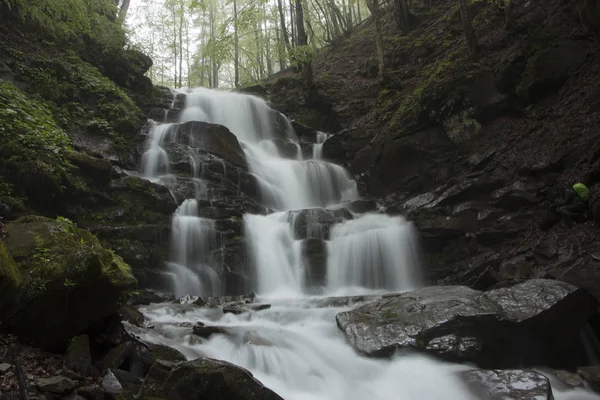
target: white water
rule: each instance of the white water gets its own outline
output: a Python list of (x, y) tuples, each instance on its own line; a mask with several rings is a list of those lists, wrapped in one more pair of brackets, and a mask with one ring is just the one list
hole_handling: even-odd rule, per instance
[[(349, 307), (319, 307), (319, 299), (305, 297), (297, 299), (260, 298), (273, 304), (272, 308), (258, 313), (237, 315), (221, 313), (213, 309), (188, 308), (180, 306), (153, 305), (141, 310), (156, 328), (145, 332), (135, 332), (141, 339), (174, 347), (190, 358), (209, 357), (228, 361), (250, 370), (257, 379), (287, 400), (468, 400), (475, 399), (455, 374), (464, 367), (440, 363), (422, 356), (400, 356), (392, 360), (376, 360), (358, 356), (345, 342), (340, 332), (335, 325), (335, 315)], [(229, 335), (214, 335), (208, 340), (199, 338), (190, 334), (191, 329), (180, 326), (182, 322), (194, 323), (199, 322), (228, 328)]]
[[(327, 240), (327, 281), (322, 294), (378, 294), (411, 289), (421, 284), (418, 248), (413, 226), (402, 218), (376, 214), (357, 215), (333, 227), (320, 222), (319, 208), (338, 209), (343, 202), (359, 199), (356, 183), (342, 167), (321, 160), (323, 144), (328, 135), (320, 133), (316, 137), (311, 160), (302, 160), (299, 144), (288, 120), (278, 117), (279, 124), (274, 124), (276, 114), (261, 100), (251, 96), (193, 88), (187, 95), (186, 107), (181, 114), (179, 123), (195, 120), (221, 124), (229, 128), (238, 138), (246, 155), (250, 171), (255, 174), (261, 186), (264, 204), (278, 211), (268, 215), (244, 215), (245, 235), (249, 245), (252, 280), (260, 300), (272, 304), (271, 309), (238, 315), (224, 314), (219, 309), (202, 309), (188, 305), (158, 304), (141, 309), (155, 329), (135, 331), (142, 339), (171, 346), (183, 352), (188, 358), (211, 357), (228, 361), (249, 369), (261, 382), (288, 400), (467, 400), (475, 399), (456, 374), (465, 367), (441, 363), (422, 356), (400, 355), (390, 360), (375, 360), (360, 356), (350, 348), (335, 324), (335, 315), (352, 307), (323, 307), (323, 297), (309, 297), (306, 276), (307, 267), (302, 252), (302, 237), (297, 237), (299, 212), (293, 210), (314, 209), (305, 212), (307, 225), (300, 236)], [(197, 200), (189, 199), (182, 203), (173, 218), (171, 256), (168, 266), (173, 275), (174, 292), (178, 295), (219, 295), (222, 287), (218, 262), (209, 257), (218, 244), (214, 221), (198, 217)], [(175, 179), (170, 173), (168, 155), (161, 146), (167, 141), (177, 140), (168, 123), (154, 126), (142, 161), (141, 172), (146, 178), (167, 183)], [(207, 340), (192, 335), (190, 325), (198, 322), (226, 327), (229, 333), (216, 335)], [(206, 185), (201, 179), (201, 162), (194, 149), (190, 148), (192, 171), (197, 186), (196, 198), (211, 197)], [(293, 157), (282, 157), (281, 141), (293, 143), (298, 149)]]
[(314, 145), (313, 146), (313, 150), (312, 155), (313, 159), (318, 160), (322, 159), (322, 150), (324, 142), (332, 135), (326, 134), (328, 133), (318, 131), (316, 135), (316, 141)]

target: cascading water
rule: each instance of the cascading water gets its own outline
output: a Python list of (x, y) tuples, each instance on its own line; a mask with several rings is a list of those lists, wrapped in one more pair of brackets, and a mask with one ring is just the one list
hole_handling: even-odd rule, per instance
[[(419, 260), (413, 225), (402, 218), (378, 214), (353, 214), (343, 209), (344, 204), (359, 199), (357, 185), (344, 168), (322, 160), (322, 146), (328, 135), (317, 133), (311, 160), (302, 159), (299, 143), (289, 121), (268, 108), (265, 102), (249, 95), (194, 89), (186, 93), (186, 104), (178, 122), (201, 121), (225, 125), (240, 141), (250, 170), (258, 179), (264, 205), (276, 211), (268, 215), (244, 215), (245, 235), (254, 272), (253, 284), (259, 300), (272, 304), (272, 308), (257, 313), (227, 314), (206, 308), (191, 308), (177, 304), (155, 304), (141, 309), (155, 329), (134, 332), (145, 340), (174, 347), (191, 359), (204, 356), (222, 359), (249, 369), (261, 382), (288, 400), (469, 400), (475, 398), (456, 374), (461, 367), (442, 363), (417, 355), (397, 357), (390, 360), (375, 360), (360, 356), (349, 347), (335, 324), (335, 314), (353, 308), (348, 306), (323, 305), (325, 295), (354, 293), (378, 295), (386, 291), (404, 291), (420, 285)], [(214, 221), (198, 217), (198, 202), (193, 198), (182, 203), (173, 218), (170, 268), (174, 276), (176, 294), (218, 295), (221, 284), (210, 256), (217, 245)], [(142, 162), (141, 171), (147, 178), (169, 184), (174, 179), (170, 173), (168, 155), (163, 148), (165, 143), (178, 140), (170, 124), (158, 124), (153, 127)], [(307, 276), (306, 242), (327, 253), (319, 255), (326, 278), (319, 296), (310, 296), (314, 291)], [(223, 327), (226, 332), (203, 340), (191, 334), (189, 326), (198, 322)], [(201, 179), (201, 160), (190, 150), (193, 173), (197, 186), (196, 197), (208, 195)], [(291, 155), (283, 149), (291, 143)]]
[(316, 135), (316, 141), (314, 145), (312, 151), (313, 149), (312, 155), (313, 159), (318, 160), (322, 159), (322, 151), (323, 145), (328, 138), (330, 137), (330, 135), (324, 132), (322, 132), (318, 131)]

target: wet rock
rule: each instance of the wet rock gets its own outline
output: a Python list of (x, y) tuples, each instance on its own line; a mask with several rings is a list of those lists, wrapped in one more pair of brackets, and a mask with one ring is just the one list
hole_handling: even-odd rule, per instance
[(148, 372), (140, 389), (139, 393), (142, 398), (144, 398), (144, 396), (161, 398), (164, 394), (163, 386), (173, 368), (175, 363), (162, 360), (157, 360), (153, 364)]
[(194, 399), (206, 398), (248, 400), (282, 400), (279, 396), (256, 380), (250, 372), (227, 362), (205, 358), (196, 360), (177, 366), (170, 374), (164, 385), (164, 392), (167, 398)]
[(53, 377), (36, 379), (36, 383), (37, 387), (42, 391), (57, 394), (64, 394), (72, 391), (75, 387), (75, 383), (70, 379), (66, 377), (62, 376), (55, 376)]
[(437, 355), (447, 360), (472, 362), (483, 368), (497, 367), (506, 368), (525, 365), (553, 365), (559, 363), (571, 344), (575, 342), (579, 330), (592, 315), (597, 305), (597, 300), (586, 291), (563, 282), (551, 280), (531, 280), (512, 287), (482, 292), (462, 286), (430, 287), (394, 296), (389, 296), (351, 311), (339, 313), (336, 317), (338, 326), (357, 350), (372, 356), (390, 356), (396, 349), (413, 348)]
[(142, 384), (142, 380), (134, 375), (128, 372), (123, 370), (116, 369), (111, 371), (118, 381), (123, 388), (124, 389), (129, 392), (136, 393), (138, 392)]
[(309, 287), (322, 286), (326, 285), (327, 273), (327, 243), (320, 239), (310, 238), (302, 241), (301, 252), (306, 270), (306, 281)]
[(125, 342), (109, 350), (99, 362), (94, 365), (102, 372), (112, 369), (118, 369), (125, 365), (127, 360), (135, 351), (136, 347), (133, 343), (129, 342)]
[(231, 296), (209, 297), (200, 297), (195, 300), (194, 304), (201, 307), (215, 308), (223, 306), (229, 303), (252, 303), (257, 295), (251, 292), (250, 294), (246, 295)]
[(158, 303), (169, 302), (174, 300), (172, 295), (156, 291), (149, 289), (142, 289), (132, 293), (128, 301), (128, 305), (133, 306), (144, 305), (148, 305), (154, 303)]
[(277, 150), (282, 158), (293, 159), (297, 159), (298, 155), (301, 150), (296, 143), (290, 140), (282, 140), (279, 139), (275, 140), (270, 141)]
[(331, 210), (323, 209), (308, 209), (304, 210), (292, 211), (288, 212), (288, 220), (291, 222), (296, 239), (316, 238), (325, 240), (329, 239), (331, 229), (335, 225), (344, 221), (353, 219), (352, 214), (346, 209)]
[(480, 398), (488, 400), (504, 400), (508, 399), (521, 400), (527, 400), (531, 399), (542, 400), (554, 400), (550, 383), (547, 377), (535, 371), (513, 370), (474, 370), (461, 373), (462, 378), (473, 390)]
[(377, 202), (372, 199), (360, 199), (362, 200), (357, 200), (350, 203), (345, 206), (349, 211), (357, 213), (365, 213), (373, 211), (376, 211), (377, 207)]
[(229, 313), (237, 315), (254, 311), (260, 311), (265, 310), (271, 308), (271, 304), (245, 304), (243, 305), (228, 305), (223, 307), (223, 313)]
[[(13, 299), (16, 312), (4, 326), (23, 341), (44, 348), (65, 345), (72, 337), (80, 334), (105, 318), (115, 313), (124, 292), (135, 288), (138, 284), (129, 267), (123, 259), (101, 245), (98, 239), (88, 231), (77, 228), (72, 222), (27, 215), (5, 226), (10, 236), (5, 239), (5, 244), (26, 277), (20, 296)], [(39, 321), (49, 321), (43, 329), (39, 329)], [(0, 298), (6, 295), (2, 292)], [(41, 258), (40, 251), (44, 254)]]
[(65, 355), (65, 366), (75, 372), (87, 377), (91, 374), (92, 364), (89, 342), (89, 337), (86, 335), (81, 335), (72, 338)]
[(578, 368), (577, 373), (584, 379), (589, 382), (595, 383), (596, 385), (600, 384), (600, 367), (598, 366), (592, 366), (590, 367), (584, 367)]
[(109, 369), (102, 379), (101, 384), (102, 388), (111, 395), (115, 396), (121, 393), (124, 389), (123, 387), (113, 372)]
[(211, 336), (215, 334), (226, 334), (228, 333), (226, 329), (222, 327), (215, 326), (195, 325), (193, 328), (193, 334), (207, 339)]
[(144, 327), (145, 317), (141, 312), (134, 308), (127, 306), (125, 306), (120, 308), (118, 312), (122, 319), (136, 326), (140, 327)]
[(0, 374), (4, 374), (9, 371), (12, 367), (12, 365), (7, 363), (0, 363)]
[(467, 201), (472, 201), (477, 199), (484, 198), (496, 189), (502, 187), (502, 182), (491, 179), (484, 175), (479, 177), (462, 177), (462, 182), (454, 185), (444, 191), (433, 201), (427, 204), (427, 207), (436, 207), (456, 204)]
[(88, 400), (105, 400), (106, 396), (106, 392), (101, 386), (97, 385), (91, 385), (89, 386), (85, 386), (77, 389), (77, 394), (84, 398)]
[(533, 184), (518, 181), (509, 186), (498, 190), (492, 193), (492, 206), (509, 211), (517, 211), (522, 208), (540, 203), (544, 199), (536, 195), (537, 187)]
[(173, 126), (173, 136), (177, 136), (178, 144), (194, 147), (215, 155), (240, 167), (246, 167), (245, 155), (235, 135), (224, 126), (195, 121), (191, 121), (183, 124)]
[(316, 307), (324, 308), (327, 307), (345, 307), (353, 305), (359, 303), (381, 299), (381, 296), (377, 295), (370, 295), (368, 296), (349, 296), (331, 297), (327, 298), (319, 299), (314, 303)]
[(94, 157), (84, 152), (78, 152), (72, 151), (67, 154), (67, 159), (76, 166), (77, 166), (84, 175), (94, 180), (103, 185), (108, 184), (111, 178), (112, 165), (111, 162), (103, 158)]
[(148, 344), (148, 348), (141, 349), (138, 347), (136, 354), (141, 356), (142, 363), (149, 369), (153, 365), (155, 361), (160, 360), (171, 362), (178, 362), (187, 360), (185, 356), (179, 351), (171, 347), (163, 345), (155, 344)]
[(570, 75), (583, 63), (588, 51), (579, 41), (564, 40), (558, 43), (556, 47), (543, 50), (533, 55), (527, 62), (526, 69), (520, 84), (517, 88), (517, 94), (524, 100), (530, 102), (534, 102), (557, 92), (564, 84)]
[(464, 211), (457, 215), (451, 216), (440, 215), (437, 211), (430, 212), (422, 212), (410, 218), (415, 218), (415, 226), (420, 230), (424, 251), (440, 251), (452, 240), (469, 233), (476, 232), (478, 224), (476, 212)]
[(554, 375), (564, 384), (572, 388), (580, 387), (584, 387), (584, 383), (582, 377), (576, 373), (571, 372), (563, 370), (557, 370), (559, 371), (554, 371)]
[(142, 178), (134, 176), (127, 176), (110, 182), (109, 190), (117, 195), (124, 193), (135, 196), (135, 200), (139, 206), (148, 210), (164, 214), (170, 214), (174, 212), (178, 206), (170, 191), (166, 186), (151, 182)]

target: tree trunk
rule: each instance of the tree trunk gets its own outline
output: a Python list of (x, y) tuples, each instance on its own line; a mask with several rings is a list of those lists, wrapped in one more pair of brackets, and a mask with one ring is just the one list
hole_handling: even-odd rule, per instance
[[(211, 64), (212, 68), (211, 75), (211, 88), (218, 88), (218, 67), (217, 60), (214, 59), (214, 57), (211, 57)], [(210, 6), (210, 18), (211, 24), (210, 28), (211, 32), (211, 39), (214, 43), (215, 39), (215, 22), (214, 7), (212, 3)]]
[(297, 36), (295, 28), (294, 15), (294, 7), (292, 1), (294, 0), (289, 0), (290, 18), (291, 38), (291, 43), (293, 48), (296, 44)]
[(257, 73), (256, 78), (257, 80), (261, 78), (262, 76), (262, 70), (261, 49), (259, 35), (258, 27), (259, 26), (255, 25), (254, 33), (255, 37), (255, 46), (256, 54), (255, 52), (256, 60), (256, 69)]
[(281, 42), (281, 37), (279, 31), (281, 30), (277, 29), (276, 32), (277, 49), (278, 55), (279, 60), (280, 70), (281, 71), (285, 69), (285, 64), (284, 45), (282, 41)]
[(306, 31), (305, 30), (304, 25), (303, 8), (301, 0), (296, 0), (296, 16), (297, 38), (297, 42), (298, 46), (305, 46), (308, 44)]
[(395, 14), (396, 25), (403, 33), (407, 33), (410, 29), (410, 25), (408, 8), (406, 0), (394, 0)]
[(360, 6), (360, 0), (357, 0), (357, 18), (358, 16), (357, 23), (363, 22), (362, 21)]
[(180, 8), (179, 39), (179, 87), (182, 88), (182, 80), (183, 60), (183, 36), (184, 14), (184, 4), (183, 0), (179, 0), (180, 2)]
[(118, 23), (119, 25), (123, 25), (125, 21), (130, 3), (130, 0), (123, 0), (118, 13)]
[(263, 3), (263, 20), (260, 26), (264, 28), (265, 49), (266, 53), (266, 58), (267, 74), (270, 76), (273, 72), (271, 55), (270, 44), (270, 36), (268, 28), (268, 20), (266, 10), (266, 3)]
[(467, 0), (459, 0), (461, 21), (462, 23), (469, 54), (471, 58), (475, 57), (477, 53), (477, 43), (473, 28), (471, 22), (470, 16), (468, 10)]
[(277, 0), (278, 6), (278, 10), (279, 12), (281, 29), (284, 42), (285, 45), (288, 52), (290, 51), (291, 46), (286, 26), (285, 22), (285, 18), (283, 9), (282, 0)]
[(177, 70), (178, 56), (177, 49), (178, 51), (177, 36), (177, 18), (175, 6), (175, 2), (172, 5), (173, 29), (173, 52), (174, 72), (174, 76), (173, 87), (177, 87), (177, 81), (178, 75)]
[(191, 86), (191, 65), (190, 46), (189, 25), (190, 24), (186, 23), (186, 55), (187, 77), (187, 87), (190, 88)]
[(383, 45), (383, 41), (381, 29), (381, 19), (380, 12), (378, 4), (378, 0), (367, 0), (367, 5), (370, 11), (373, 16), (375, 23), (375, 37), (379, 69), (379, 77), (382, 79), (385, 71), (384, 56)]
[(233, 0), (234, 16), (234, 87), (237, 88), (239, 87), (239, 48), (238, 25), (237, 4), (237, 0)]

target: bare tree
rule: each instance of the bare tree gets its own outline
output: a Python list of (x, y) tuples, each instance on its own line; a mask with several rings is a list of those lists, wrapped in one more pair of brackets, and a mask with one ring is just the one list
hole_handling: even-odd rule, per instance
[(381, 22), (381, 11), (379, 7), (378, 0), (367, 0), (367, 6), (373, 16), (375, 24), (375, 37), (377, 53), (378, 61), (378, 67), (379, 77), (382, 78), (384, 74), (385, 70), (384, 58), (383, 43), (382, 31)]

